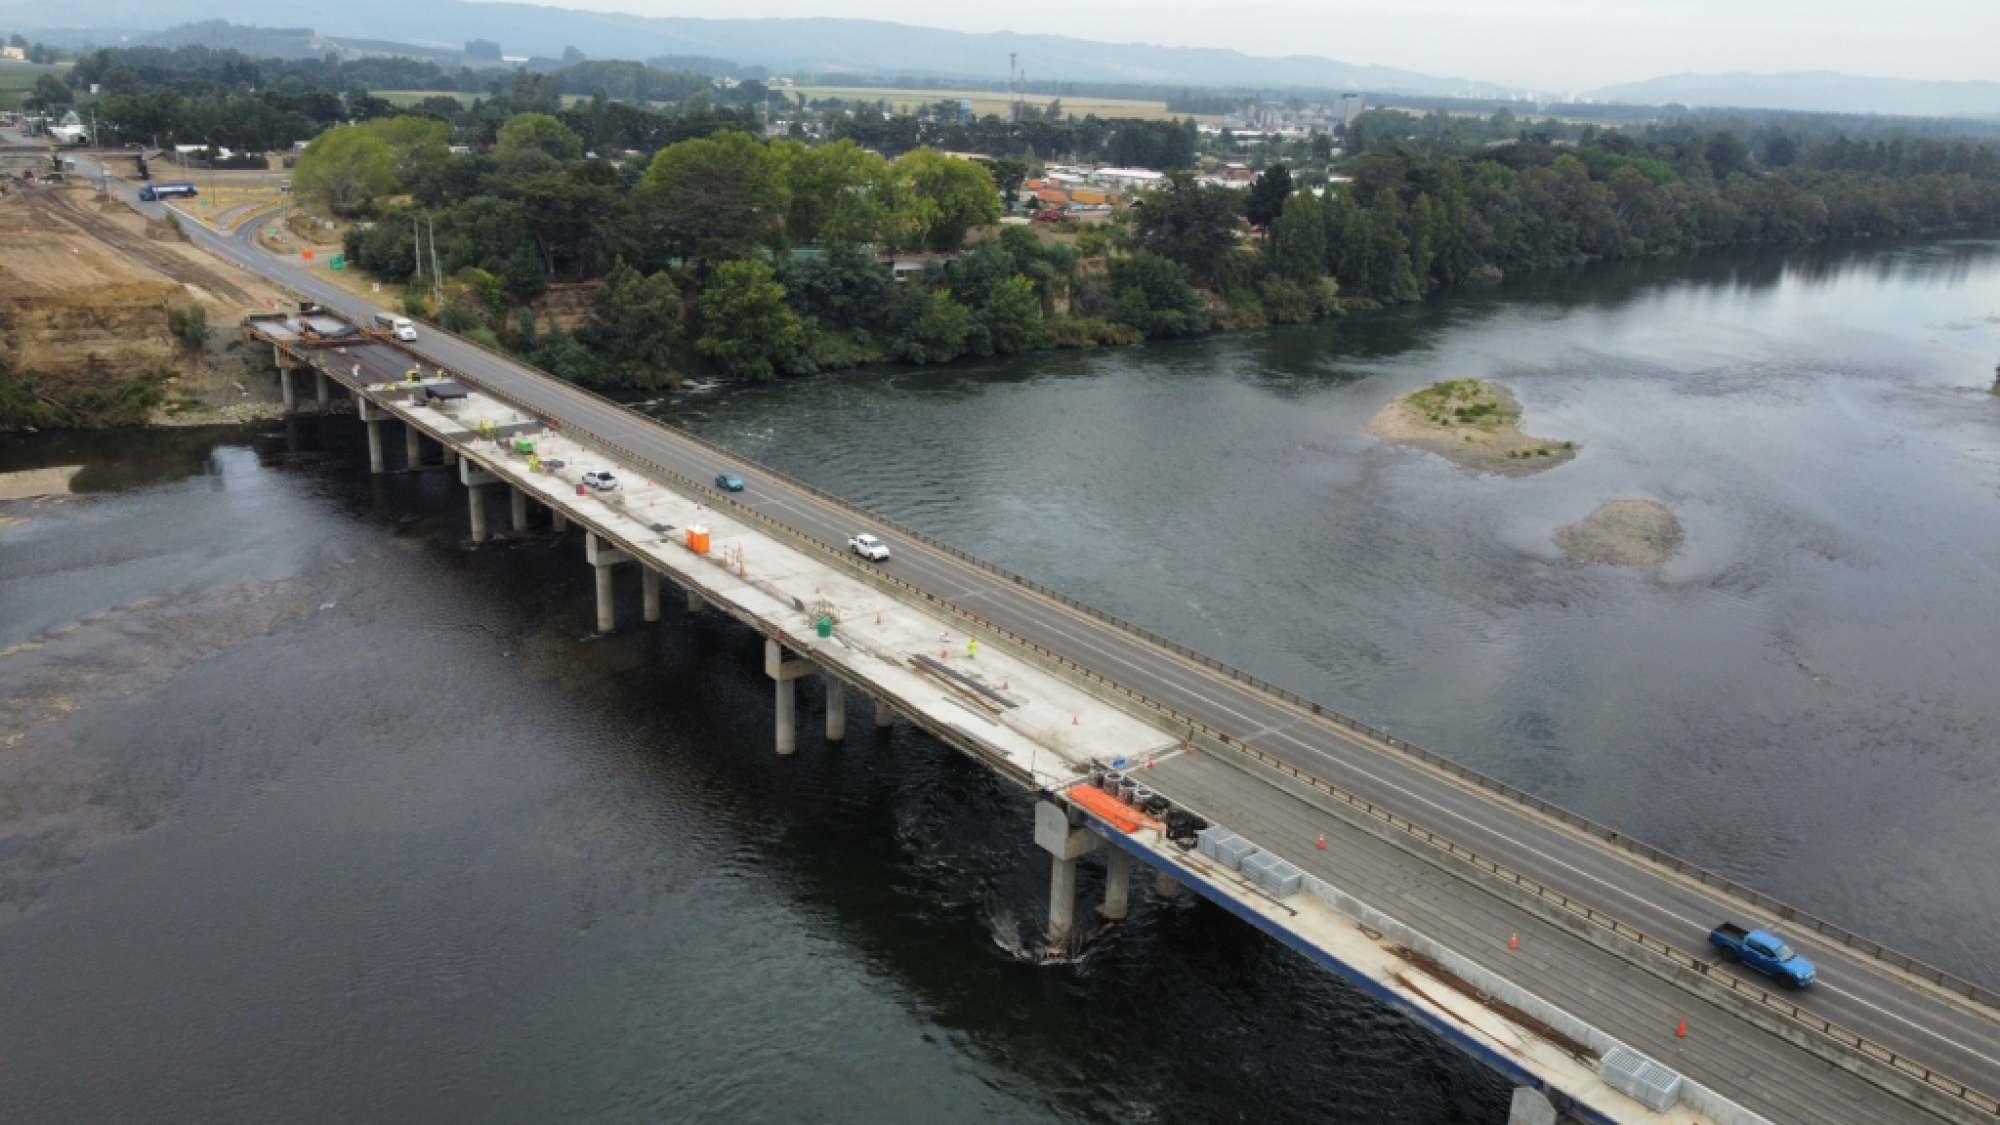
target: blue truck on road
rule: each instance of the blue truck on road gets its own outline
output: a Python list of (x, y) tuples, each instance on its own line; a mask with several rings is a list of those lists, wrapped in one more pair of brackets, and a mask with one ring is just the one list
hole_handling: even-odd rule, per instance
[(1804, 988), (1816, 979), (1816, 967), (1775, 935), (1763, 930), (1746, 930), (1733, 924), (1725, 923), (1713, 929), (1709, 937), (1710, 943), (1718, 948), (1724, 961), (1738, 961), (1777, 980), (1786, 988)]
[(181, 197), (195, 197), (198, 193), (195, 183), (180, 183), (152, 184), (142, 188), (139, 193), (139, 198), (144, 201), (157, 201), (164, 198)]

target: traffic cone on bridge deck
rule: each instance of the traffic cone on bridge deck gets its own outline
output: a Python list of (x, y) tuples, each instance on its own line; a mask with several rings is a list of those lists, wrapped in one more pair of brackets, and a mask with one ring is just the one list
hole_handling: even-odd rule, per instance
[(1510, 951), (1518, 951), (1519, 947), (1518, 934), (1510, 934), (1510, 940), (1509, 945)]
[(1688, 1034), (1688, 1024), (1686, 1018), (1682, 1018), (1678, 1025), (1676, 1033), (1677, 1038), (1685, 1039)]
[(1327, 846), (1326, 840), (1323, 834), (1320, 834), (1317, 839), (1317, 848), (1320, 850), (1326, 850)]

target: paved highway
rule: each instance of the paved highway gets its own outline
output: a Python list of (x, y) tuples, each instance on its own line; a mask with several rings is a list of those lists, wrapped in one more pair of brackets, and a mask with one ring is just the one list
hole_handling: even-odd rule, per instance
[[(894, 551), (890, 573), (1251, 745), (1693, 954), (1708, 957), (1707, 931), (1720, 920), (1767, 921), (1749, 906), (1395, 753), (1376, 748), (1300, 708), (924, 543), (884, 532)], [(414, 350), (543, 414), (699, 481), (732, 470), (748, 483), (740, 501), (837, 551), (855, 530), (874, 529), (859, 512), (778, 479), (757, 464), (711, 451), (687, 435), (428, 327)], [(1878, 960), (1830, 943), (1816, 944), (1811, 933), (1785, 933), (1821, 967), (1820, 984), (1795, 997), (1800, 1006), (1980, 1090), (2000, 1094), (2000, 1016), (1985, 1008), (1948, 999)], [(254, 235), (268, 216), (225, 237), (184, 221), (198, 243), (360, 322), (373, 311), (365, 302), (254, 247)], [(114, 181), (113, 189), (132, 199), (131, 187)], [(134, 204), (158, 215), (159, 205)]]

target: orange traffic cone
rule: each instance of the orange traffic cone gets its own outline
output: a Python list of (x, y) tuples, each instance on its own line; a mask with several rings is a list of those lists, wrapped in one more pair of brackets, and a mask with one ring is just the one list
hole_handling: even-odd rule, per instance
[(878, 626), (882, 624), (881, 614), (879, 612), (876, 616), (876, 623)]
[(1074, 726), (1080, 725), (1080, 720), (1077, 716), (1073, 715), (1073, 719), (1072, 724)]
[(1324, 851), (1327, 847), (1327, 843), (1323, 834), (1320, 834), (1317, 840), (1317, 848)]
[(1678, 1038), (1686, 1039), (1688, 1032), (1688, 1024), (1686, 1019), (1682, 1018), (1678, 1025), (1676, 1034)]
[(1518, 934), (1512, 934), (1510, 937), (1509, 947), (1511, 951), (1518, 951), (1519, 945)]

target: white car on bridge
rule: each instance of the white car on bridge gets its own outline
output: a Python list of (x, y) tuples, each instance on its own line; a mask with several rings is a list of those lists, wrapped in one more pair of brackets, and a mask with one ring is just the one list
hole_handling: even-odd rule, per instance
[(848, 540), (849, 549), (855, 554), (872, 561), (883, 562), (890, 558), (890, 550), (887, 544), (874, 535), (866, 533), (858, 533)]

